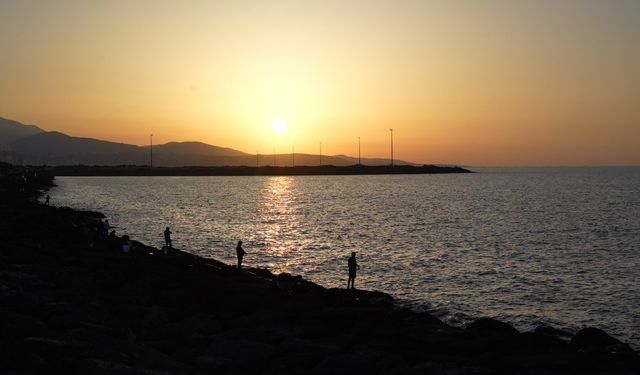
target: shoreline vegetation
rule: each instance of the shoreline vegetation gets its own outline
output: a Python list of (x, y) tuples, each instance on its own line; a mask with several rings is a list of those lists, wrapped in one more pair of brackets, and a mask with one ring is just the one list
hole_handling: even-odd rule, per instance
[(628, 345), (595, 328), (584, 328), (573, 335), (551, 327), (540, 327), (530, 332), (519, 332), (509, 324), (483, 317), (464, 327), (449, 326), (432, 315), (399, 307), (388, 294), (364, 290), (328, 289), (290, 274), (276, 275), (264, 269), (248, 268), (240, 272), (230, 265), (177, 250), (168, 254), (132, 240), (134, 250), (125, 255), (118, 249), (123, 237), (109, 240), (98, 233), (100, 213), (38, 204), (38, 197), (54, 183), (49, 169), (16, 167), (0, 163), (0, 234), (3, 240), (0, 255), (0, 373), (137, 374), (565, 374), (640, 374), (640, 358)]
[(469, 170), (455, 166), (436, 166), (432, 165), (414, 166), (407, 165), (385, 166), (371, 166), (361, 165), (343, 166), (323, 165), (321, 166), (268, 166), (252, 167), (248, 166), (238, 167), (234, 166), (224, 167), (200, 167), (196, 166), (188, 167), (169, 167), (129, 166), (65, 166), (47, 167), (51, 174), (59, 176), (287, 176), (310, 175), (368, 175), (391, 174), (432, 174), (455, 173), (475, 173)]

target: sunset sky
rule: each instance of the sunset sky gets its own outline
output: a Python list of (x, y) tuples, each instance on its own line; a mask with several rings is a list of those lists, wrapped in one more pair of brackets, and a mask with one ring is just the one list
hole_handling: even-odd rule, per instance
[[(350, 1), (47, 1), (0, 1), (0, 116), (73, 135), (145, 145), (153, 132), (155, 142), (198, 140), (251, 153), (289, 152), (294, 144), (296, 152), (317, 153), (320, 140), (324, 154), (357, 155), (358, 136), (362, 139), (362, 157), (388, 157), (390, 127), (394, 129), (395, 157), (416, 162), (473, 165), (640, 165), (640, 0), (459, 1)], [(279, 135), (271, 130), (275, 120), (287, 123), (287, 131)]]

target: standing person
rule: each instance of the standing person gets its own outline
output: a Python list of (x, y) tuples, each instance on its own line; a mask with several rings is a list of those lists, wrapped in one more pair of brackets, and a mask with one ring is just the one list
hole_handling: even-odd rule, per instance
[(49, 206), (50, 202), (50, 197), (51, 196), (47, 195), (45, 201), (45, 205), (48, 206)]
[(247, 254), (243, 248), (242, 245), (242, 241), (238, 241), (238, 243), (236, 247), (237, 259), (237, 269), (241, 271), (243, 256)]
[(354, 282), (355, 284), (356, 273), (358, 268), (359, 269), (360, 268), (356, 261), (356, 252), (352, 252), (351, 255), (348, 260), (348, 268), (349, 272), (348, 283), (347, 289), (355, 289)]
[(110, 224), (108, 220), (109, 219), (105, 219), (104, 224), (104, 228), (105, 236), (107, 236), (109, 232), (110, 228)]
[(172, 248), (172, 243), (171, 236), (172, 232), (171, 232), (169, 227), (166, 227), (166, 228), (164, 232), (165, 246), (169, 248)]
[(122, 241), (121, 249), (123, 253), (128, 254), (132, 251), (132, 246), (130, 242), (129, 241), (129, 237), (128, 235), (124, 235), (122, 238), (123, 243)]

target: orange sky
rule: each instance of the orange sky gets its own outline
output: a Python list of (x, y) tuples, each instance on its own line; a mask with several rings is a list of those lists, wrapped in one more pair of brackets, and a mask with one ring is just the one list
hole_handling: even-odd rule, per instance
[[(361, 136), (363, 157), (388, 157), (389, 128), (394, 128), (395, 158), (417, 162), (474, 165), (640, 165), (640, 2), (635, 0), (487, 1), (202, 1), (171, 2), (143, 1), (7, 1), (0, 2), (0, 116), (71, 134), (143, 145), (154, 132), (154, 142), (196, 140), (253, 153), (289, 152), (294, 144), (296, 152), (317, 153), (320, 140), (325, 154), (357, 154), (357, 136)], [(276, 136), (270, 126), (277, 117), (286, 120), (289, 131)]]

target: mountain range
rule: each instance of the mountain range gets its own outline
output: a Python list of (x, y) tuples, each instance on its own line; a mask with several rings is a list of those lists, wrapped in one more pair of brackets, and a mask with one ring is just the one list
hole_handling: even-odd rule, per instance
[[(23, 165), (103, 165), (107, 166), (124, 165), (148, 165), (150, 161), (150, 147), (72, 136), (56, 131), (46, 131), (34, 125), (27, 125), (0, 117), (0, 161)], [(293, 154), (269, 154), (259, 155), (245, 153), (234, 149), (216, 146), (200, 142), (171, 142), (153, 146), (153, 166), (264, 166), (269, 165), (286, 166), (319, 165), (320, 155), (298, 153)], [(344, 166), (357, 164), (357, 158), (341, 155), (322, 155), (322, 165)], [(362, 158), (362, 165), (389, 165), (389, 159), (371, 158)], [(416, 164), (398, 160), (394, 164), (416, 165)]]

